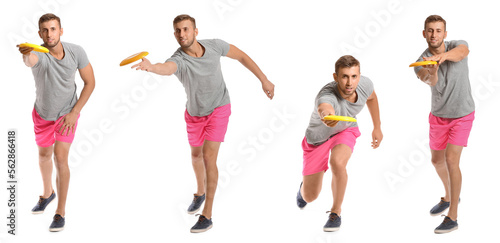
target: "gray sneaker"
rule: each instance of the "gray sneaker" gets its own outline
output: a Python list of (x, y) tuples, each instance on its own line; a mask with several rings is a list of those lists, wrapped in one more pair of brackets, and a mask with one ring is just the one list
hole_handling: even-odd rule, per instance
[(452, 219), (447, 216), (446, 216), (442, 223), (433, 231), (437, 234), (448, 233), (457, 229), (458, 229), (458, 225), (457, 221), (453, 221)]
[(302, 210), (307, 204), (307, 203), (303, 198), (300, 192), (301, 190), (302, 184), (304, 183), (301, 183), (299, 189), (299, 190), (296, 197), (297, 206)]
[[(437, 216), (441, 214), (447, 209), (449, 208), (450, 204), (450, 202), (448, 202), (444, 201), (444, 197), (441, 197), (441, 198), (440, 202), (433, 207), (430, 211), (431, 216)], [(460, 202), (460, 197), (459, 199), (459, 204)]]
[(47, 198), (42, 198), (42, 196), (39, 197), (39, 200), (35, 206), (32, 210), (32, 213), (35, 214), (39, 214), (43, 213), (45, 209), (53, 200), (56, 196), (55, 192), (53, 191), (51, 195)]
[(204, 216), (203, 215), (199, 215), (199, 218), (196, 224), (191, 228), (190, 232), (193, 233), (201, 233), (206, 231), (212, 228), (213, 225), (212, 220), (213, 219), (208, 219)]
[(50, 226), (49, 229), (49, 231), (54, 232), (58, 232), (63, 230), (64, 228), (65, 222), (65, 218), (58, 214), (55, 214), (54, 218), (53, 216), (53, 221)]
[(341, 217), (339, 216), (335, 213), (328, 211), (326, 212), (328, 213), (330, 212), (329, 218), (325, 225), (324, 226), (323, 230), (326, 232), (331, 232), (338, 231), (341, 225)]
[(193, 214), (197, 212), (200, 208), (202, 204), (205, 200), (205, 194), (204, 194), (200, 196), (197, 196), (195, 194), (192, 202), (187, 211), (189, 215), (190, 214)]

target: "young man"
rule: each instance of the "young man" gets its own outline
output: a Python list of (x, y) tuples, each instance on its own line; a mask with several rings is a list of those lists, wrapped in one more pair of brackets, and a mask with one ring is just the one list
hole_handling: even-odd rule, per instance
[(425, 21), (423, 35), (428, 44), (428, 48), (423, 52), (418, 61), (430, 60), (438, 63), (434, 65), (420, 66), (414, 69), (419, 79), (431, 86), (432, 96), (432, 105), (429, 117), (430, 128), (429, 133), (432, 162), (444, 186), (445, 195), (438, 204), (433, 207), (430, 212), (433, 216), (440, 214), (449, 208), (448, 214), (440, 225), (435, 229), (435, 233), (446, 233), (458, 229), (457, 212), (462, 181), (459, 163), (462, 150), (466, 146), (474, 118), (475, 105), (471, 93), (471, 89), (468, 74), (468, 67), (467, 58), (469, 51), (467, 41), (444, 41), (447, 35), (446, 22), (443, 18), (437, 15), (431, 15)]
[(224, 82), (221, 70), (220, 57), (225, 56), (237, 60), (253, 73), (262, 83), (262, 88), (268, 98), (272, 99), (274, 95), (274, 86), (267, 78), (252, 59), (236, 47), (218, 39), (208, 40), (197, 40), (198, 29), (196, 27), (195, 19), (187, 15), (179, 15), (173, 20), (174, 35), (181, 47), (164, 63), (159, 63), (152, 65), (148, 59), (144, 58), (142, 62), (133, 66), (138, 70), (143, 70), (161, 75), (168, 75), (175, 74), (184, 86), (187, 94), (187, 100), (185, 116), (187, 127), (188, 138), (191, 148), (192, 163), (197, 181), (197, 191), (191, 204), (188, 209), (188, 213), (193, 214), (198, 211), (202, 203), (206, 200), (203, 211), (198, 221), (191, 229), (193, 233), (206, 231), (212, 227), (212, 207), (218, 180), (218, 172), (216, 163), (220, 144), (223, 142), (231, 112), (229, 94)]
[[(52, 186), (52, 157), (54, 154), (54, 161), (56, 168), (56, 185), (58, 196), (58, 204), (53, 221), (49, 228), (50, 231), (62, 231), (65, 224), (65, 207), (70, 177), (70, 171), (68, 165), (68, 156), (70, 147), (75, 135), (80, 113), (93, 91), (95, 84), (95, 80), (92, 67), (83, 48), (77, 45), (60, 41), (63, 31), (59, 17), (53, 14), (45, 14), (39, 18), (39, 35), (44, 42), (43, 46), (48, 49), (50, 53), (33, 52), (33, 48), (27, 47), (19, 47), (19, 51), (22, 53), (24, 62), (32, 70), (36, 87), (36, 99), (32, 113), (34, 125), (35, 136), (39, 152), (39, 164), (43, 182), (44, 190), (32, 212), (34, 214), (43, 213), (46, 207), (56, 196)], [(76, 90), (75, 73), (78, 70), (84, 83), (83, 89), (78, 100)]]
[(341, 208), (347, 184), (347, 178), (346, 165), (352, 153), (356, 140), (360, 133), (356, 122), (324, 120), (324, 116), (333, 115), (355, 117), (362, 109), (366, 103), (371, 115), (374, 127), (372, 134), (372, 148), (379, 147), (383, 137), (380, 120), (378, 102), (372, 81), (366, 77), (360, 75), (360, 63), (354, 57), (348, 55), (340, 57), (335, 64), (334, 82), (329, 83), (322, 88), (316, 98), (315, 105), (305, 137), (302, 142), (303, 154), (303, 181), (297, 194), (297, 205), (301, 209), (316, 199), (321, 191), (323, 176), (330, 163), (333, 173), (332, 184), (333, 203), (328, 220), (324, 226), (324, 231), (337, 231), (341, 224)]

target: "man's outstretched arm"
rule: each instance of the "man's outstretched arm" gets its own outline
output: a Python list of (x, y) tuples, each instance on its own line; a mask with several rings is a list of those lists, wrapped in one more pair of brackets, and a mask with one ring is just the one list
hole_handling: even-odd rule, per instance
[(149, 72), (152, 72), (159, 75), (164, 75), (169, 76), (176, 72), (177, 68), (177, 64), (174, 62), (169, 62), (153, 64), (146, 58), (142, 58), (141, 62), (132, 66), (131, 68), (136, 68), (136, 70), (141, 70)]
[(230, 47), (229, 51), (226, 56), (230, 58), (238, 60), (239, 62), (249, 70), (260, 80), (262, 84), (262, 88), (268, 98), (272, 99), (274, 96), (274, 84), (267, 79), (267, 78), (254, 61), (245, 53), (233, 45), (230, 45)]
[(374, 90), (371, 95), (368, 98), (366, 103), (372, 118), (374, 128), (372, 134), (372, 146), (374, 149), (379, 147), (380, 144), (383, 138), (383, 135), (381, 129), (381, 124), (379, 108), (377, 95), (376, 94)]

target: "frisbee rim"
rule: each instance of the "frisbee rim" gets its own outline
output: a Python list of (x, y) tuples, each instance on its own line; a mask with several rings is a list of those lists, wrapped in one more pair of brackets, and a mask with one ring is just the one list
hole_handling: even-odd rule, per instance
[(124, 66), (139, 60), (145, 57), (150, 53), (146, 51), (142, 51), (142, 52), (137, 53), (130, 56), (124, 59), (120, 64), (120, 66)]
[(20, 46), (18, 47), (29, 47), (33, 48), (33, 51), (41, 52), (43, 53), (47, 53), (50, 51), (45, 47), (40, 45), (29, 43), (22, 43), (18, 45)]
[(357, 122), (356, 118), (345, 116), (341, 116), (329, 115), (331, 116), (326, 116), (322, 118), (325, 120), (335, 120), (342, 121), (353, 122)]
[(422, 66), (429, 65), (433, 65), (438, 63), (435, 61), (421, 61), (419, 62), (415, 62), (410, 64), (409, 67)]

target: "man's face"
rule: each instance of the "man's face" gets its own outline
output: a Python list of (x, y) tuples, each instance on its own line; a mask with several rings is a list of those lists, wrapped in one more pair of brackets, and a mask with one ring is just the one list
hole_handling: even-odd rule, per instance
[(194, 42), (198, 33), (198, 29), (194, 29), (193, 23), (189, 20), (184, 20), (174, 25), (174, 37), (175, 35), (177, 41), (182, 48), (189, 48)]
[(435, 48), (439, 48), (443, 43), (443, 42), (447, 35), (447, 33), (445, 29), (444, 23), (440, 21), (436, 21), (436, 22), (427, 23), (426, 26), (425, 30), (423, 32), (424, 37), (425, 37), (429, 47)]
[(334, 73), (334, 77), (335, 81), (339, 84), (337, 86), (342, 96), (342, 97), (347, 98), (355, 94), (356, 89), (359, 82), (360, 76), (360, 67), (358, 66), (355, 66), (351, 67), (339, 68), (338, 73)]
[(39, 28), (40, 28), (39, 32), (38, 32), (40, 37), (43, 41), (45, 46), (48, 47), (55, 47), (60, 41), (60, 37), (63, 33), (63, 29), (61, 28), (60, 27), (59, 22), (56, 20), (50, 20), (40, 24)]

